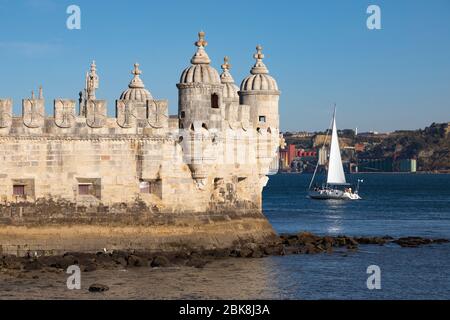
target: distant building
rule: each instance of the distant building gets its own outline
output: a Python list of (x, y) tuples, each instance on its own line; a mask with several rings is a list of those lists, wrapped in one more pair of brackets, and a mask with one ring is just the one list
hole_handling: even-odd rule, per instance
[(326, 165), (326, 164), (328, 160), (328, 151), (326, 147), (323, 147), (319, 149), (318, 156), (318, 164), (322, 166)]
[(417, 163), (416, 159), (403, 159), (399, 161), (399, 171), (402, 172), (412, 172), (412, 173), (417, 171)]
[(365, 145), (361, 143), (356, 143), (354, 147), (356, 152), (364, 152), (365, 150)]

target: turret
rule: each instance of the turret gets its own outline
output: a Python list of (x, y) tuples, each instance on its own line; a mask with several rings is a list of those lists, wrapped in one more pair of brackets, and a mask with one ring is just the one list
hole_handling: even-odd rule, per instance
[(191, 60), (192, 65), (184, 70), (181, 75), (180, 82), (177, 86), (179, 93), (179, 106), (178, 114), (180, 122), (180, 128), (186, 129), (199, 130), (203, 128), (211, 131), (222, 130), (222, 121), (225, 115), (223, 101), (222, 90), (223, 86), (218, 73), (210, 64), (211, 60), (205, 50), (206, 44), (204, 32), (199, 32), (199, 39), (195, 44), (197, 51), (194, 55)]
[(238, 93), (239, 89), (236, 85), (232, 76), (230, 72), (231, 66), (229, 63), (229, 58), (224, 56), (224, 62), (221, 66), (223, 71), (220, 76), (221, 82), (223, 85), (222, 95), (225, 108), (225, 118), (226, 122), (231, 129), (236, 129), (240, 127), (238, 123), (239, 105), (239, 97)]
[(256, 61), (250, 72), (251, 74), (242, 81), (239, 93), (241, 105), (250, 105), (250, 121), (252, 122), (254, 129), (261, 130), (268, 130), (278, 132), (279, 130), (279, 99), (280, 93), (275, 79), (270, 76), (267, 67), (263, 62), (264, 56), (262, 53), (262, 48), (259, 44), (256, 48), (257, 51), (254, 57)]

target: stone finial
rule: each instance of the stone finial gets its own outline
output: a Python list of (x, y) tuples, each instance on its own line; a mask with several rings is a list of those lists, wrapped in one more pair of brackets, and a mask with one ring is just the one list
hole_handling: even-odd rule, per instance
[(129, 85), (129, 88), (145, 88), (145, 86), (141, 78), (140, 79), (140, 74), (142, 74), (142, 72), (139, 68), (139, 63), (135, 63), (134, 66), (132, 73), (134, 76)]
[(194, 44), (198, 47), (206, 47), (208, 44), (206, 40), (205, 39), (205, 33), (204, 31), (200, 31), (198, 34), (199, 40)]
[(141, 74), (142, 74), (142, 72), (139, 68), (140, 64), (139, 66), (139, 63), (136, 62), (134, 65), (134, 70), (132, 72), (133, 75), (138, 76)]
[(201, 31), (198, 34), (199, 40), (194, 45), (198, 47), (197, 51), (192, 58), (191, 61), (192, 64), (210, 64), (211, 61), (204, 48), (208, 45), (207, 41), (205, 39), (205, 32)]
[(43, 91), (42, 84), (39, 88), (39, 94), (38, 99), (42, 99), (40, 100), (44, 99), (43, 96)]
[(90, 67), (90, 71), (86, 76), (86, 89), (85, 87), (86, 92), (87, 100), (96, 100), (95, 91), (99, 86), (99, 80), (98, 76), (96, 72), (96, 65), (95, 60), (91, 63)]
[(34, 89), (33, 91), (32, 89), (31, 94), (31, 99), (35, 99)]
[(262, 53), (262, 49), (263, 49), (261, 45), (257, 45), (256, 49), (258, 53), (254, 54), (254, 58), (259, 62), (263, 62), (262, 61), (264, 58), (264, 54)]
[(224, 83), (234, 83), (234, 80), (231, 75), (229, 71), (231, 69), (231, 65), (229, 63), (229, 57), (227, 56), (224, 57), (224, 62), (221, 66), (221, 67), (223, 71), (221, 75), (220, 74), (221, 82)]
[(96, 65), (95, 60), (93, 60), (90, 66), (90, 70), (91, 74), (96, 74)]
[(226, 56), (224, 58), (224, 64), (221, 65), (222, 70), (225, 70), (223, 71), (227, 70), (227, 71), (231, 69), (231, 65), (229, 63), (229, 58), (230, 57)]
[(269, 73), (268, 69), (267, 68), (263, 62), (264, 57), (265, 57), (263, 53), (262, 54), (262, 49), (263, 49), (261, 45), (257, 45), (256, 50), (257, 51), (253, 56), (256, 61), (256, 62), (251, 71), (252, 74), (265, 74)]

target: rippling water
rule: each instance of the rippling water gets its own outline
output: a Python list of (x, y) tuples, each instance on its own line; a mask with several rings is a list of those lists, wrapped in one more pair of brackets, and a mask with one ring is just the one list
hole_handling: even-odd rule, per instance
[[(22, 279), (0, 275), (0, 298), (103, 299), (125, 298), (130, 299), (299, 299), (450, 299), (450, 244), (415, 248), (401, 248), (396, 245), (376, 246), (361, 246), (358, 252), (337, 252), (333, 254), (309, 255), (297, 255), (259, 259), (228, 259), (214, 262), (201, 269), (184, 267), (180, 268), (152, 269), (143, 268), (111, 271), (103, 270), (82, 274), (82, 290), (70, 291), (66, 289), (66, 275), (62, 273), (49, 274), (37, 273), (25, 275)], [(450, 238), (450, 175), (400, 175), (388, 174), (352, 175), (351, 179), (364, 178), (364, 183), (361, 188), (362, 201), (343, 202), (329, 201), (313, 201), (306, 198), (306, 190), (310, 175), (273, 175), (264, 191), (264, 211), (276, 230), (281, 233), (305, 230), (320, 234), (373, 235), (390, 235), (395, 237), (413, 235)], [(366, 267), (374, 264), (380, 266), (382, 290), (369, 291), (366, 286)], [(97, 294), (88, 293), (86, 288), (95, 281), (111, 286), (109, 292)]]

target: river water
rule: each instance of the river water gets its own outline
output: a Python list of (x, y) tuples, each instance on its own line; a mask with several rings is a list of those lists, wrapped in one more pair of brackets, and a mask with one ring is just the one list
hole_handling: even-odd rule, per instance
[[(450, 299), (450, 244), (434, 245), (417, 248), (402, 248), (394, 244), (382, 246), (361, 246), (357, 252), (336, 252), (332, 254), (296, 255), (258, 259), (229, 259), (212, 262), (201, 269), (185, 267), (153, 269), (143, 268), (124, 270), (100, 270), (82, 274), (82, 290), (68, 290), (66, 286), (67, 275), (63, 273), (32, 273), (20, 278), (0, 275), (0, 298), (63, 299), (297, 299)], [(305, 230), (322, 235), (399, 236), (421, 236), (435, 238), (450, 238), (450, 175), (374, 174), (348, 176), (351, 180), (364, 179), (360, 193), (364, 200), (343, 202), (335, 201), (312, 201), (305, 196), (310, 175), (285, 174), (272, 176), (264, 192), (264, 212), (278, 233), (291, 233)], [(368, 290), (366, 283), (368, 276), (367, 267), (371, 265), (377, 265), (381, 271), (381, 290)], [(94, 281), (108, 285), (111, 289), (104, 293), (90, 293), (86, 290)]]

